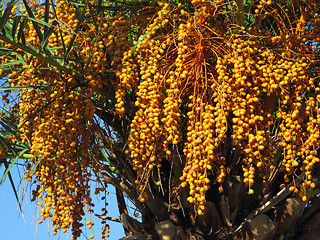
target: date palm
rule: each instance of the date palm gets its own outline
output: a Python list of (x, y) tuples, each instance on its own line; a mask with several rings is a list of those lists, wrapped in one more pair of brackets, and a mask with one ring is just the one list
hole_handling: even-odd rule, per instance
[[(109, 218), (106, 210), (94, 214), (103, 221), (102, 238), (109, 236), (108, 221), (122, 222), (128, 239), (317, 239), (319, 228), (319, 170), (318, 141), (320, 137), (319, 110), (318, 50), (319, 44), (319, 2), (311, 1), (196, 1), (161, 2), (137, 1), (118, 2), (102, 1), (44, 1), (39, 3), (24, 0), (20, 3), (12, 1), (5, 4), (0, 20), (1, 72), (5, 101), (20, 103), (3, 112), (3, 133), (1, 137), (1, 163), (6, 164), (6, 175), (18, 158), (27, 158), (24, 177), (34, 184), (33, 197), (42, 208), (39, 223), (49, 217), (54, 227), (53, 234), (71, 229), (74, 240), (81, 234), (82, 218), (86, 210), (94, 215), (89, 182), (93, 179), (102, 184), (94, 193), (105, 193), (106, 184), (115, 186), (120, 215), (119, 219)], [(126, 203), (125, 198), (130, 199), (141, 216), (140, 220), (131, 214)], [(85, 223), (90, 229), (94, 223), (89, 221)]]

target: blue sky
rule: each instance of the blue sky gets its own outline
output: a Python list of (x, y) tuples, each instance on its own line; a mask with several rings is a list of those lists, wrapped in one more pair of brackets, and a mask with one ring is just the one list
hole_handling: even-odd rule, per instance
[[(11, 187), (11, 186), (8, 176), (0, 186), (0, 240), (67, 240), (71, 239), (71, 233), (67, 234), (62, 233), (59, 235), (53, 236), (51, 232), (48, 232), (48, 226), (50, 226), (47, 219), (41, 224), (37, 224), (37, 219), (39, 212), (39, 208), (36, 209), (36, 205), (34, 202), (30, 203), (30, 195), (25, 196), (26, 199), (23, 203), (23, 217), (18, 208), (18, 205)], [(108, 204), (107, 209), (110, 215), (108, 216), (118, 218), (119, 214), (117, 208), (115, 193), (113, 188), (108, 189), (110, 193), (107, 198)], [(109, 222), (110, 226), (110, 240), (116, 240), (125, 236), (121, 223)], [(95, 234), (95, 239), (100, 239), (101, 229), (100, 219), (92, 215), (92, 220), (95, 223), (93, 227)], [(20, 180), (18, 168), (14, 166), (11, 172), (13, 176), (16, 186), (19, 186), (19, 180)], [(93, 233), (89, 230), (84, 228), (83, 230), (86, 236), (82, 236), (77, 240), (85, 240)], [(97, 210), (101, 209), (101, 205), (99, 206), (97, 197), (91, 196), (94, 202)], [(4, 171), (3, 165), (0, 169), (0, 175), (1, 177)], [(28, 189), (27, 194), (31, 193)], [(22, 187), (21, 183), (19, 187)]]

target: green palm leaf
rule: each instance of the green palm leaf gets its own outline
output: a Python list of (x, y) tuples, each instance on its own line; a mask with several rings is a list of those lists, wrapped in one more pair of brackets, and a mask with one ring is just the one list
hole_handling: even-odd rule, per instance
[(3, 14), (0, 19), (0, 30), (2, 30), (8, 21), (9, 19), (9, 17), (11, 13), (11, 11), (15, 4), (15, 1), (10, 1), (10, 3), (8, 3), (6, 8)]

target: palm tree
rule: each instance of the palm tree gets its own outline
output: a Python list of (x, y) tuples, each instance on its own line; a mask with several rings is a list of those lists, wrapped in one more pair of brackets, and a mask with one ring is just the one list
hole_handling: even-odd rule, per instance
[[(39, 223), (49, 217), (54, 227), (53, 234), (71, 229), (74, 240), (81, 234), (82, 220), (85, 210), (94, 214), (89, 182), (94, 179), (102, 184), (95, 192), (105, 194), (106, 184), (115, 186), (120, 219), (109, 218), (105, 208), (97, 215), (105, 225), (101, 238), (108, 237), (108, 221), (118, 221), (122, 223), (128, 239), (316, 239), (319, 231), (319, 170), (318, 141), (320, 137), (320, 124), (318, 68), (319, 26), (319, 4), (315, 1), (239, 1), (194, 1), (163, 2), (133, 1), (121, 2), (99, 1), (44, 1), (39, 3), (23, 0), (21, 5), (14, 1), (7, 3), (0, 19), (1, 70), (8, 103), (16, 96), (19, 104), (3, 112), (2, 159), (13, 159), (9, 167), (7, 160), (1, 160), (9, 171), (17, 159), (26, 157), (25, 178), (34, 183), (33, 198), (42, 208)], [(141, 221), (129, 211), (125, 198), (130, 199), (141, 216)], [(85, 223), (90, 229), (94, 223), (89, 221)], [(9, 113), (14, 122), (7, 121)]]

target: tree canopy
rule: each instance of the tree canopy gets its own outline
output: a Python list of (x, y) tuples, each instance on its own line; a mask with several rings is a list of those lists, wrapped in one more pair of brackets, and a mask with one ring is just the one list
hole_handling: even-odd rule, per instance
[[(24, 173), (33, 190), (33, 199), (41, 208), (39, 223), (49, 218), (53, 226), (53, 234), (70, 230), (74, 240), (79, 237), (85, 224), (90, 229), (94, 222), (82, 223), (85, 212), (93, 213), (93, 194), (106, 194), (106, 184), (115, 186), (121, 222), (127, 235), (139, 235), (163, 240), (164, 222), (174, 231), (170, 239), (254, 239), (255, 234), (262, 239), (305, 239), (319, 229), (320, 224), (310, 227), (309, 219), (320, 215), (315, 206), (319, 203), (319, 182), (320, 96), (319, 77), (320, 3), (315, 0), (235, 0), (147, 1), (67, 0), (45, 1), (23, 0), (6, 2), (0, 20), (0, 45), (3, 100), (9, 107), (2, 110), (1, 116), (0, 157), (8, 172), (18, 158), (27, 158)], [(128, 213), (125, 198), (131, 199), (142, 218), (142, 223)], [(104, 225), (101, 238), (109, 237), (108, 215), (105, 207), (99, 215)], [(255, 220), (259, 217), (270, 225), (265, 232), (260, 226), (253, 232)], [(91, 188), (92, 180), (101, 184), (93, 193)]]

